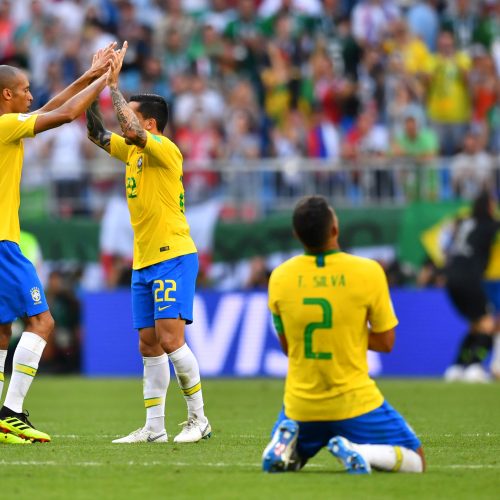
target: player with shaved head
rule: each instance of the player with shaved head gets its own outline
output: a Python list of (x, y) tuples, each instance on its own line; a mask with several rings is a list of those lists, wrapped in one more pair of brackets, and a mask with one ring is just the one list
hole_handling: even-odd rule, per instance
[(72, 121), (79, 117), (105, 87), (110, 59), (116, 44), (112, 43), (97, 52), (93, 59), (91, 67), (79, 78), (37, 111), (29, 111), (33, 100), (27, 75), (20, 69), (6, 65), (0, 65), (0, 193), (0, 336), (0, 399), (3, 391), (5, 361), (12, 331), (11, 324), (17, 318), (23, 318), (25, 329), (13, 355), (13, 371), (4, 402), (0, 410), (0, 444), (28, 444), (32, 442), (47, 442), (51, 440), (49, 435), (34, 428), (28, 419), (28, 412), (23, 412), (23, 403), (37, 370), (42, 353), (54, 326), (54, 321), (49, 310), (42, 286), (34, 267), (22, 254), (19, 246), (20, 236), (19, 210), (20, 202), (20, 185), (23, 161), (23, 140)]

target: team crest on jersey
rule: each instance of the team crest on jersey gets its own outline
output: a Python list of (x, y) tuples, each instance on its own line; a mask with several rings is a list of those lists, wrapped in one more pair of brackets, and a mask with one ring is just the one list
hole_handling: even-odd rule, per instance
[(143, 162), (143, 158), (144, 157), (140, 156), (137, 162), (137, 167), (139, 173), (142, 169)]
[(30, 289), (31, 296), (36, 306), (37, 305), (41, 303), (41, 295), (40, 291), (38, 287), (34, 287)]

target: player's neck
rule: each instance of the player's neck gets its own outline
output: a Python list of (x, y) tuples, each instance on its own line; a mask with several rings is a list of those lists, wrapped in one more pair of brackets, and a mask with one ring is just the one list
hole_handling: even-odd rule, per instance
[(15, 112), (11, 110), (9, 106), (4, 103), (0, 103), (0, 116), (4, 114), (11, 113)]
[(305, 253), (307, 255), (333, 254), (341, 251), (337, 241), (335, 241), (328, 244), (323, 246), (324, 247), (314, 248), (304, 247)]

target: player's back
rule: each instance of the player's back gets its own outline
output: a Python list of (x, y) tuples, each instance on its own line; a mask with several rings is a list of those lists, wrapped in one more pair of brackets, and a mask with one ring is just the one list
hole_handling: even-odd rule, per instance
[(333, 252), (328, 254), (296, 256), (274, 270), (269, 287), (269, 298), (271, 310), (280, 316), (288, 345), (289, 367), (285, 392), (285, 408), (289, 417), (299, 420), (332, 420), (350, 418), (375, 408), (382, 403), (383, 398), (368, 374), (367, 356), (368, 340), (368, 320), (374, 331), (382, 332), (393, 328), (397, 323), (389, 297), (386, 278), (380, 265), (373, 260), (357, 257), (341, 252)]

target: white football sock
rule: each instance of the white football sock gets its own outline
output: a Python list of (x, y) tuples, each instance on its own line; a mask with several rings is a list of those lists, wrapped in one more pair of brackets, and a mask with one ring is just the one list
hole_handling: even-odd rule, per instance
[(414, 451), (405, 447), (388, 445), (363, 445), (351, 443), (353, 448), (363, 456), (370, 464), (374, 469), (386, 471), (398, 472), (413, 472), (418, 473), (423, 472), (423, 465), (421, 457)]
[(12, 375), (5, 399), (4, 406), (17, 413), (22, 412), (24, 399), (36, 374), (41, 356), (47, 342), (37, 334), (24, 331), (14, 353)]
[(200, 380), (199, 365), (194, 355), (188, 345), (184, 344), (183, 346), (168, 355), (173, 364), (178, 382), (187, 403), (188, 411), (188, 418), (193, 417), (202, 421), (206, 420), (204, 413), (204, 406)]
[(146, 409), (146, 423), (145, 427), (150, 431), (158, 433), (165, 430), (165, 402), (166, 394), (170, 379), (170, 374), (168, 356), (165, 354), (155, 357), (143, 357), (144, 368), (143, 381), (143, 388), (144, 402)]
[(1, 402), (3, 392), (4, 380), (4, 374), (5, 362), (7, 354), (7, 350), (0, 350), (0, 400)]

